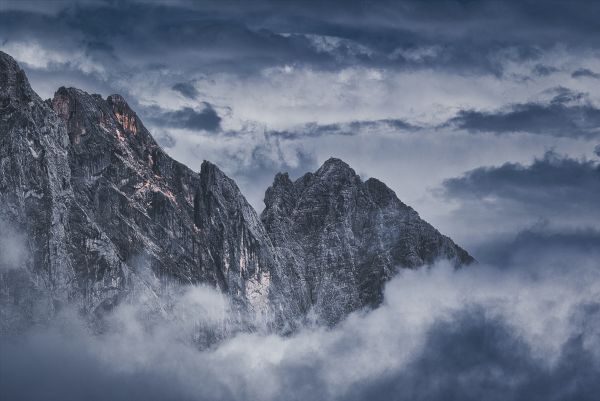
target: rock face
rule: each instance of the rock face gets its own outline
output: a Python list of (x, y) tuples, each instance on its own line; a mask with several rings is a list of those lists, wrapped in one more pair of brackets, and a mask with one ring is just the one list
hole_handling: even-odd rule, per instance
[(161, 150), (137, 116), (120, 96), (114, 95), (106, 99), (71, 88), (59, 88), (51, 102), (43, 102), (31, 89), (23, 72), (10, 56), (0, 52), (1, 115), (0, 124), (0, 217), (5, 237), (17, 232), (24, 235), (24, 258), (2, 269), (3, 305), (21, 302), (9, 283), (20, 270), (20, 276), (31, 274), (32, 290), (43, 290), (56, 303), (74, 302), (85, 313), (96, 313), (113, 305), (137, 287), (144, 286), (140, 269), (149, 269), (158, 276), (186, 283), (207, 283), (222, 289), (245, 308), (262, 307), (267, 303), (269, 276), (274, 264), (272, 246), (262, 224), (235, 184), (215, 166), (207, 162), (203, 163), (199, 174), (172, 159)]
[[(417, 267), (441, 258), (451, 258), (457, 265), (471, 262), (471, 256), (425, 222), (381, 182), (371, 179), (363, 183), (350, 167), (338, 159), (330, 159), (319, 170), (292, 182), (286, 174), (278, 174), (265, 197), (266, 208), (260, 219), (237, 188), (236, 184), (214, 165), (205, 161), (197, 173), (169, 157), (156, 143), (146, 128), (122, 97), (114, 94), (106, 99), (72, 88), (60, 88), (51, 101), (42, 101), (31, 88), (24, 73), (11, 57), (0, 51), (0, 311), (4, 330), (13, 330), (42, 309), (47, 315), (68, 302), (90, 316), (102, 312), (148, 285), (144, 278), (149, 272), (167, 287), (170, 282), (211, 284), (230, 296), (244, 316), (258, 314), (279, 330), (290, 331), (311, 315), (319, 322), (334, 324), (352, 310), (381, 303), (383, 285), (400, 267)], [(161, 288), (151, 287), (158, 297)]]
[(473, 262), (470, 255), (419, 217), (418, 213), (400, 201), (392, 190), (378, 180), (371, 178), (365, 182), (343, 161), (331, 157), (314, 173), (308, 173), (292, 183), (287, 174), (278, 174), (272, 186), (267, 190), (265, 199), (266, 207), (261, 217), (284, 264), (284, 270), (293, 277), (294, 293), (299, 295), (297, 307), (304, 312), (313, 308), (318, 321), (330, 324), (338, 321), (350, 312), (364, 306), (377, 306), (382, 300), (384, 284), (401, 268), (413, 268), (432, 263), (438, 259), (449, 259), (457, 266)]
[(251, 300), (264, 303), (262, 280), (269, 280), (265, 275), (272, 264), (270, 243), (259, 220), (234, 183), (215, 166), (207, 162), (203, 163), (199, 175), (166, 155), (121, 96), (113, 95), (104, 100), (99, 95), (90, 95), (77, 89), (59, 88), (52, 101), (53, 108), (66, 124), (70, 143), (70, 162), (73, 186), (79, 203), (90, 212), (95, 222), (116, 247), (120, 259), (133, 268), (137, 265), (149, 265), (154, 272), (187, 283), (203, 282), (216, 286), (239, 300), (246, 300), (247, 282), (253, 282)]

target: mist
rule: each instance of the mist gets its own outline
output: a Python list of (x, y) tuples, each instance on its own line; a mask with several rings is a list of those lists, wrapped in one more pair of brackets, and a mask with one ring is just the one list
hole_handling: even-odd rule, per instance
[(237, 326), (235, 314), (224, 295), (206, 286), (174, 287), (162, 301), (151, 300), (143, 294), (120, 305), (105, 317), (102, 330), (94, 329), (73, 310), (64, 309), (49, 323), (32, 327), (25, 335), (3, 337), (0, 358), (0, 390), (8, 400), (38, 399), (59, 400), (100, 399), (197, 400), (396, 399), (460, 400), (481, 399), (592, 399), (600, 390), (597, 378), (600, 373), (600, 271), (596, 252), (581, 250), (576, 256), (572, 249), (561, 254), (555, 245), (550, 264), (541, 247), (530, 247), (530, 257), (500, 265), (482, 264), (455, 270), (444, 262), (418, 270), (404, 270), (387, 284), (383, 305), (376, 309), (355, 312), (334, 328), (306, 327), (292, 336), (281, 336), (263, 329), (248, 331)]

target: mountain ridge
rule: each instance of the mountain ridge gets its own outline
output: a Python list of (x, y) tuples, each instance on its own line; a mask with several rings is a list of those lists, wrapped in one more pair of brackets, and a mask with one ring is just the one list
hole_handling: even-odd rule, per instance
[[(3, 290), (19, 283), (33, 293), (44, 293), (54, 303), (75, 303), (84, 313), (98, 314), (121, 302), (139, 285), (138, 270), (147, 268), (158, 277), (188, 284), (205, 283), (220, 289), (238, 305), (240, 316), (255, 314), (276, 330), (293, 331), (311, 316), (319, 323), (334, 325), (352, 311), (365, 307), (375, 307), (382, 301), (383, 285), (401, 268), (415, 268), (445, 257), (458, 266), (472, 262), (470, 255), (424, 221), (383, 183), (373, 178), (363, 181), (347, 163), (331, 157), (318, 169), (292, 181), (287, 173), (278, 173), (265, 194), (265, 208), (259, 217), (233, 181), (210, 161), (204, 161), (197, 173), (165, 153), (121, 95), (111, 95), (106, 98), (74, 88), (59, 87), (51, 101), (42, 101), (30, 87), (24, 72), (11, 57), (0, 51), (1, 164), (5, 167), (0, 175), (0, 217), (25, 234), (28, 257), (23, 260), (21, 272), (0, 275)], [(14, 291), (0, 290), (0, 296), (16, 305), (29, 303), (31, 299), (15, 299)], [(2, 309), (3, 315), (17, 316), (17, 311)], [(25, 193), (39, 194), (26, 202)], [(35, 305), (28, 305), (29, 314), (34, 314)]]

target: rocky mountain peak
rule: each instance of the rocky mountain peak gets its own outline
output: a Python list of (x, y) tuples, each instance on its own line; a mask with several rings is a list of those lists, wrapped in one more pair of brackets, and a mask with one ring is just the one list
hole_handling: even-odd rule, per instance
[(25, 73), (11, 56), (1, 51), (0, 52), (0, 108), (7, 109), (11, 104), (14, 106), (25, 106), (34, 99), (40, 99), (37, 95), (31, 88)]
[[(23, 233), (28, 247), (22, 275), (0, 275), (0, 295), (9, 300), (8, 305), (34, 313), (33, 300), (44, 294), (53, 306), (57, 301), (74, 303), (86, 314), (96, 315), (139, 291), (148, 291), (147, 275), (185, 283), (207, 283), (229, 295), (243, 316), (253, 312), (265, 317), (265, 321), (284, 331), (294, 330), (297, 323), (313, 317), (319, 322), (332, 325), (354, 310), (380, 304), (384, 285), (400, 268), (415, 268), (445, 257), (458, 265), (473, 261), (469, 254), (424, 221), (385, 184), (373, 178), (364, 182), (348, 164), (338, 158), (330, 158), (317, 170), (292, 181), (287, 173), (278, 173), (265, 195), (265, 209), (259, 218), (233, 181), (213, 163), (204, 160), (198, 173), (172, 159), (160, 148), (122, 96), (112, 95), (106, 99), (75, 88), (59, 88), (51, 101), (43, 102), (31, 88), (24, 73), (10, 56), (0, 52), (0, 220)], [(12, 285), (28, 289), (30, 297), (16, 299)], [(149, 288), (160, 294), (161, 286)]]
[(338, 179), (348, 180), (352, 182), (357, 182), (357, 179), (360, 180), (354, 169), (351, 168), (347, 163), (342, 160), (337, 158), (331, 157), (323, 163), (323, 164), (314, 174), (318, 177), (333, 180), (340, 180)]
[(281, 253), (285, 270), (291, 273), (294, 292), (305, 298), (298, 304), (301, 310), (312, 310), (319, 321), (329, 324), (337, 322), (348, 313), (361, 307), (378, 305), (382, 298), (384, 284), (401, 268), (413, 268), (432, 263), (438, 259), (451, 259), (457, 266), (470, 263), (472, 259), (466, 252), (419, 217), (415, 211), (400, 201), (392, 190), (374, 177), (363, 182), (351, 167), (340, 159), (330, 158), (314, 173), (309, 173), (293, 182), (285, 175), (279, 174), (265, 196), (266, 208), (260, 216), (276, 248), (286, 250)]

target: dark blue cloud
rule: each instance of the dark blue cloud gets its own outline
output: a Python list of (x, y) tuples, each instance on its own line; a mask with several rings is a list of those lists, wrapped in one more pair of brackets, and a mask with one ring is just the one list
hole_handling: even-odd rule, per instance
[[(600, 370), (597, 362), (584, 345), (583, 337), (575, 334), (563, 345), (558, 362), (547, 368), (534, 357), (531, 347), (522, 341), (518, 333), (503, 320), (492, 317), (486, 310), (476, 307), (471, 309), (467, 308), (446, 320), (438, 321), (428, 333), (422, 352), (406, 370), (390, 372), (367, 386), (354, 386), (349, 392), (352, 400), (426, 400), (430, 401), (475, 400), (521, 401), (540, 400), (594, 400), (600, 389), (600, 383), (596, 378)], [(582, 320), (600, 318), (600, 303), (581, 305), (577, 313)]]
[(272, 131), (267, 134), (283, 139), (292, 139), (313, 138), (331, 135), (350, 136), (359, 134), (362, 130), (370, 128), (391, 128), (400, 131), (416, 131), (423, 128), (412, 124), (400, 119), (382, 119), (380, 120), (370, 120), (352, 121), (348, 123), (319, 124), (313, 123), (306, 124), (294, 130)]
[(181, 109), (173, 111), (166, 111), (157, 107), (153, 107), (143, 112), (148, 116), (147, 119), (154, 124), (161, 127), (183, 128), (193, 130), (203, 130), (213, 132), (220, 131), (221, 118), (211, 105), (207, 102), (203, 102), (204, 108), (199, 111), (189, 107), (185, 107)]
[(488, 132), (498, 134), (517, 132), (523, 132), (560, 137), (585, 138), (600, 138), (600, 110), (589, 102), (584, 101), (584, 94), (573, 92), (564, 88), (559, 88), (559, 92), (549, 103), (538, 103), (534, 102), (514, 104), (502, 110), (494, 111), (462, 110), (447, 124), (472, 132)]
[(186, 82), (181, 82), (174, 84), (172, 87), (173, 90), (181, 94), (185, 97), (191, 99), (196, 99), (199, 95), (199, 93), (192, 83)]
[(534, 75), (543, 77), (544, 76), (548, 76), (560, 70), (555, 67), (551, 66), (542, 64), (538, 64), (536, 65), (535, 65), (532, 71)]
[[(556, 264), (568, 265), (570, 261), (577, 260), (578, 255), (593, 255), (600, 260), (600, 231), (589, 228), (570, 229), (568, 228), (558, 229), (550, 227), (547, 223), (541, 223), (507, 238), (491, 238), (470, 250), (479, 262), (491, 264), (503, 268), (507, 266), (522, 266), (523, 270), (529, 269), (534, 274), (550, 269)], [(542, 257), (547, 263), (539, 263)]]
[(465, 200), (474, 199), (484, 202), (489, 198), (491, 203), (510, 202), (518, 208), (526, 208), (536, 214), (541, 214), (549, 217), (561, 211), (578, 211), (578, 215), (589, 213), (593, 215), (597, 214), (598, 204), (600, 197), (600, 162), (593, 160), (580, 160), (562, 156), (549, 150), (541, 159), (535, 159), (531, 165), (526, 166), (516, 163), (507, 163), (498, 167), (483, 167), (472, 170), (460, 177), (445, 180), (443, 184), (444, 193), (447, 197)]
[(589, 78), (600, 79), (600, 73), (597, 73), (589, 69), (583, 68), (581, 68), (576, 70), (570, 75), (574, 78), (579, 78), (584, 77)]
[[(502, 60), (524, 61), (538, 59), (545, 50), (553, 48), (558, 42), (568, 44), (572, 52), (597, 48), (600, 29), (590, 17), (600, 10), (597, 2), (585, 1), (576, 7), (560, 2), (550, 2), (541, 7), (534, 1), (516, 1), (500, 3), (449, 1), (422, 2), (418, 1), (366, 3), (359, 1), (296, 2), (292, 1), (223, 2), (74, 2), (64, 1), (58, 12), (41, 14), (25, 9), (0, 11), (0, 32), (6, 41), (35, 39), (48, 48), (59, 47), (65, 38), (69, 38), (67, 45), (81, 47), (95, 57), (123, 64), (158, 64), (215, 71), (253, 72), (268, 65), (303, 64), (325, 69), (359, 65), (393, 68), (442, 68), (468, 73), (503, 74)], [(339, 38), (324, 48), (315, 45), (314, 36)], [(537, 73), (551, 70), (540, 68)]]

